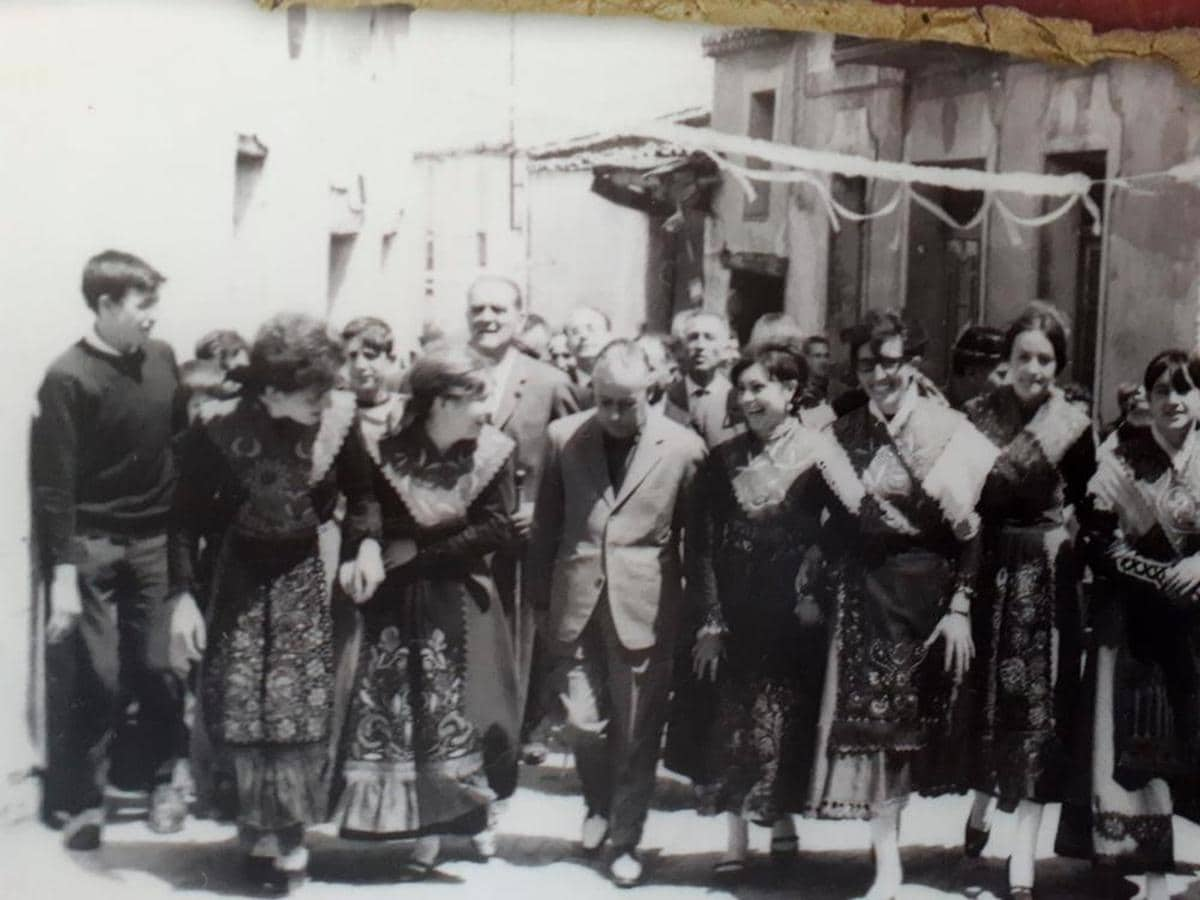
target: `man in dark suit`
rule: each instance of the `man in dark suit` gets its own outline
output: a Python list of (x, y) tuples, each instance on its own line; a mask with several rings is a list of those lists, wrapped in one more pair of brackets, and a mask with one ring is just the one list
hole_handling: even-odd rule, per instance
[[(494, 384), (492, 422), (515, 441), (520, 494), (516, 520), (521, 534), (527, 535), (540, 479), (548, 423), (579, 410), (567, 377), (561, 371), (520, 351), (517, 342), (522, 322), (522, 299), (519, 286), (511, 279), (490, 275), (478, 278), (468, 290), (467, 313), (471, 347), (491, 362)], [(537, 691), (530, 691), (531, 673), (535, 673), (535, 628), (532, 616), (522, 603), (518, 584), (519, 554), (498, 554), (495, 563), (497, 580), (513, 632), (517, 669), (523, 696), (533, 697), (533, 705), (528, 708), (523, 738), (527, 738), (542, 716), (536, 704)], [(543, 748), (528, 745), (523, 752), (527, 759), (536, 762), (546, 754)]]
[(745, 427), (731, 418), (728, 400), (731, 384), (721, 369), (728, 347), (730, 335), (728, 323), (721, 317), (713, 313), (698, 311), (689, 316), (682, 328), (684, 347), (683, 368), (685, 376), (668, 390), (668, 401), (687, 412), (689, 423), (701, 436), (710, 449), (739, 434)]
[(546, 616), (541, 625), (555, 663), (552, 681), (564, 708), (568, 740), (572, 744), (586, 804), (582, 841), (585, 850), (597, 850), (608, 837), (614, 850), (609, 870), (616, 885), (628, 887), (640, 881), (643, 867), (636, 853), (653, 789), (671, 679), (673, 648), (680, 622), (686, 620), (683, 579), (686, 564), (689, 602), (700, 602), (713, 588), (704, 575), (695, 543), (704, 533), (699, 523), (697, 475), (707, 452), (697, 434), (649, 410), (650, 371), (644, 353), (630, 341), (616, 340), (603, 350), (592, 373), (596, 409), (551, 424), (545, 469), (537, 503), (529, 555), (531, 603)]

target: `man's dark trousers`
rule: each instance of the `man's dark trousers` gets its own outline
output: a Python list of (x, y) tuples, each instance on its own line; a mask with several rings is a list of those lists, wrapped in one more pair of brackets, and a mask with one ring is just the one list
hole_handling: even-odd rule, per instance
[[(111, 775), (123, 787), (146, 789), (170, 780), (174, 761), (185, 752), (187, 740), (182, 717), (183, 681), (165, 668), (165, 659), (151, 661), (151, 642), (164, 639), (167, 584), (166, 534), (145, 535), (79, 535), (75, 540), (79, 549), (78, 578), (82, 611), (75, 629), (47, 649), (47, 734), (48, 756), (43, 810), (50, 821), (60, 812), (71, 816), (103, 805), (103, 790)], [(137, 704), (136, 725), (128, 726), (125, 711), (131, 700)]]

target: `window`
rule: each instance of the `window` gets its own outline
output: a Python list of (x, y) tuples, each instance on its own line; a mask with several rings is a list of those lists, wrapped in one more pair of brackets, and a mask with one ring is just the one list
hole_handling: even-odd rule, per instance
[[(922, 329), (927, 340), (922, 370), (939, 383), (947, 378), (952, 345), (962, 328), (979, 318), (982, 284), (982, 224), (975, 224), (971, 229), (953, 228), (924, 208), (913, 202), (909, 220), (906, 313), (910, 320)], [(917, 185), (915, 190), (939, 206), (957, 223), (968, 224), (976, 217), (984, 200), (983, 193)], [(957, 162), (938, 162), (941, 166), (980, 170), (985, 167), (982, 159)]]
[[(776, 93), (773, 89), (751, 93), (750, 100), (748, 134), (750, 138), (765, 140), (774, 140), (776, 104)], [(755, 199), (746, 201), (744, 219), (764, 219), (768, 216), (770, 207), (770, 185), (764, 182), (754, 182), (756, 194)], [(747, 162), (747, 167), (753, 169), (769, 168), (769, 164), (751, 157)]]
[(487, 236), (486, 232), (477, 232), (476, 237), (477, 265), (482, 269), (487, 267)]
[(380, 260), (380, 266), (382, 271), (387, 271), (391, 262), (395, 246), (396, 232), (387, 232), (381, 237)]
[(235, 232), (240, 228), (247, 214), (264, 168), (268, 149), (253, 135), (239, 135), (237, 139), (234, 192), (233, 221)]
[(286, 17), (289, 58), (294, 60), (299, 58), (302, 51), (308, 18), (306, 5), (301, 4), (289, 6), (286, 10)]
[(331, 234), (329, 248), (327, 297), (327, 311), (332, 311), (347, 275), (356, 240), (358, 234)]

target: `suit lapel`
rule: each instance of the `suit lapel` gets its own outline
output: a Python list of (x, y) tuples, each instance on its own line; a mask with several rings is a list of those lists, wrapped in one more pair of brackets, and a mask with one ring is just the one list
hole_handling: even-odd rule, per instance
[(658, 462), (661, 457), (661, 446), (664, 441), (662, 430), (659, 426), (661, 415), (657, 413), (651, 413), (647, 418), (643, 433), (638, 443), (622, 484), (613, 504), (614, 510), (624, 503), (645, 478)]
[(604, 500), (611, 507), (615, 503), (614, 492), (609, 478), (603, 445), (602, 430), (594, 414), (581, 428), (584, 432), (581, 436), (580, 447), (584, 465), (589, 475), (597, 485)]
[(517, 354), (512, 363), (507, 382), (504, 386), (498, 407), (494, 424), (498, 428), (503, 429), (511, 418), (522, 395), (527, 378), (527, 369), (524, 363), (523, 354)]

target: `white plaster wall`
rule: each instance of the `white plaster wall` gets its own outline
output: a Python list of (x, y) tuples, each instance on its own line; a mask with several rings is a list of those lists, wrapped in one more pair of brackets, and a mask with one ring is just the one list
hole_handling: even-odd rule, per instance
[[(78, 287), (82, 265), (89, 256), (110, 246), (140, 254), (166, 274), (158, 332), (185, 360), (198, 336), (213, 327), (234, 327), (250, 335), (261, 319), (282, 308), (326, 314), (330, 184), (362, 175), (366, 183), (366, 218), (333, 318), (337, 323), (361, 311), (382, 311), (407, 333), (415, 333), (402, 293), (404, 258), (384, 269), (379, 253), (385, 231), (405, 226), (408, 142), (403, 124), (408, 87), (401, 21), (365, 11), (311, 11), (300, 58), (289, 59), (285, 13), (266, 13), (245, 0), (193, 0), (160, 4), (115, 0), (101, 4), (77, 1), (50, 3), (9, 2), (0, 7), (0, 264), (8, 351), (0, 405), (6, 426), (1, 441), (0, 588), (8, 599), (0, 613), (0, 774), (27, 767), (34, 759), (22, 718), (28, 670), (27, 425), (36, 389), (46, 364), (91, 324)], [(232, 212), (237, 134), (254, 134), (269, 148), (263, 175), (243, 226), (235, 235)], [(401, 230), (396, 247), (413, 244)]]

